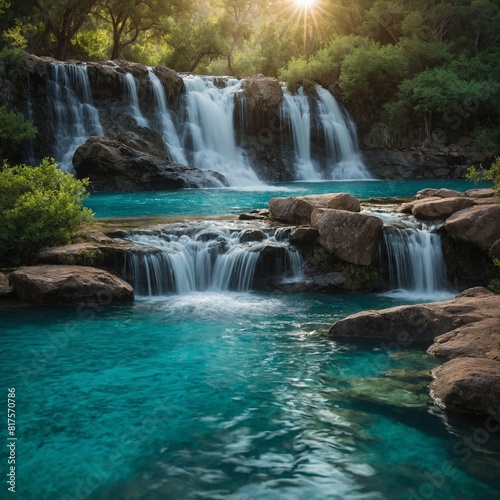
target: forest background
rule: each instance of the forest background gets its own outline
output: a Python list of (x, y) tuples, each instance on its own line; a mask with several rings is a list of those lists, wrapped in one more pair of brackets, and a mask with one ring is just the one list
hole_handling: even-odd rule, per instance
[[(310, 91), (316, 84), (327, 88), (342, 101), (358, 122), (375, 125), (389, 147), (400, 147), (408, 144), (433, 145), (452, 142), (467, 135), (477, 149), (497, 152), (500, 138), (500, 3), (496, 0), (255, 0), (250, 2), (242, 0), (30, 0), (18, 1), (0, 0), (1, 72), (14, 79), (26, 52), (62, 60), (73, 59), (95, 61), (120, 58), (149, 65), (165, 65), (179, 72), (243, 77), (258, 73), (284, 80), (292, 92), (301, 86)], [(9, 110), (1, 108), (0, 115), (4, 116)]]

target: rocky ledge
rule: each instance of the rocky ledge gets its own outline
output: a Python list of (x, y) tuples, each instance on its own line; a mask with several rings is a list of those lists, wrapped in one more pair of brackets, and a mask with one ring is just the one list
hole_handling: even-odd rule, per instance
[(148, 191), (171, 190), (186, 188), (219, 187), (228, 185), (226, 179), (219, 173), (212, 171), (203, 171), (194, 167), (182, 165), (163, 158), (160, 158), (133, 148), (119, 141), (105, 137), (94, 136), (89, 138), (85, 143), (76, 150), (73, 159), (73, 164), (78, 178), (89, 178), (92, 190), (97, 191)]
[(467, 290), (454, 298), (443, 302), (394, 307), (389, 309), (364, 311), (350, 316), (335, 323), (329, 330), (329, 335), (335, 339), (365, 339), (394, 342), (398, 345), (407, 347), (416, 343), (431, 344), (427, 352), (435, 357), (448, 361), (431, 372), (434, 378), (430, 388), (431, 395), (438, 406), (446, 410), (492, 416), (500, 421), (500, 296), (480, 287)]
[(9, 281), (17, 298), (25, 302), (43, 305), (70, 305), (93, 304), (103, 305), (132, 303), (134, 299), (134, 292), (132, 286), (105, 270), (84, 266), (48, 265), (42, 266), (32, 266), (19, 268), (10, 274)]

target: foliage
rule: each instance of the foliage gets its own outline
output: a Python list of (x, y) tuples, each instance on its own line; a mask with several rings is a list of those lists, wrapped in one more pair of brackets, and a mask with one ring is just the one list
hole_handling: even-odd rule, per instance
[(497, 157), (490, 167), (489, 169), (485, 169), (481, 166), (478, 168), (472, 165), (468, 170), (466, 175), (466, 179), (477, 183), (484, 180), (489, 180), (493, 182), (493, 186), (496, 192), (496, 196), (500, 196), (500, 157)]
[(318, 0), (308, 7), (292, 0), (170, 0), (25, 0), (16, 2), (0, 0), (0, 10), (6, 10), (0, 21), (3, 42), (39, 55), (84, 59), (125, 58), (148, 65), (165, 64), (178, 71), (227, 74), (243, 77), (258, 72), (285, 80), (292, 93), (300, 86), (312, 91), (318, 85), (328, 88), (341, 98), (356, 118), (386, 124), (390, 138), (412, 134), (429, 141), (438, 136), (451, 139), (456, 134), (473, 134), (476, 129), (500, 128), (500, 2), (492, 0)]
[(0, 259), (15, 263), (28, 261), (40, 248), (68, 243), (75, 232), (82, 224), (91, 220), (93, 214), (89, 209), (82, 206), (82, 202), (87, 196), (86, 189), (87, 181), (78, 180), (68, 173), (61, 172), (52, 159), (44, 159), (38, 167), (31, 167), (24, 165), (9, 166), (5, 161), (0, 172), (0, 225), (3, 229), (0, 233)]
[(0, 156), (3, 156), (6, 152), (14, 150), (24, 141), (35, 138), (36, 133), (36, 129), (30, 121), (25, 120), (22, 114), (20, 113), (8, 110), (6, 106), (0, 106)]

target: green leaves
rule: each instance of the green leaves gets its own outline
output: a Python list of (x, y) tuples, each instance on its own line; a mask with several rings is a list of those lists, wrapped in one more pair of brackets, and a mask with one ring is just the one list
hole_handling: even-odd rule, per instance
[(7, 151), (14, 150), (24, 141), (32, 139), (36, 136), (36, 129), (30, 121), (25, 120), (22, 114), (8, 110), (6, 106), (0, 106), (0, 156), (4, 154)]
[(0, 171), (0, 228), (0, 259), (5, 259), (10, 262), (19, 263), (30, 259), (40, 248), (68, 243), (75, 232), (82, 224), (91, 220), (93, 215), (89, 209), (82, 206), (83, 201), (88, 195), (86, 191), (87, 181), (76, 180), (71, 174), (62, 172), (52, 159), (44, 159), (38, 168), (21, 165), (11, 167), (5, 163)]

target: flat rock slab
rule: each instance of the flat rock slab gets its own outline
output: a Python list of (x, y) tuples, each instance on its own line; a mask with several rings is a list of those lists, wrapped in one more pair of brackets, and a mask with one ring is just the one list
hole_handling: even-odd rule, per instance
[(436, 368), (432, 372), (434, 379), (430, 387), (431, 395), (437, 405), (443, 409), (460, 412), (474, 413), (482, 415), (488, 415), (500, 421), (500, 362), (488, 359), (472, 358), (456, 358)]
[[(467, 335), (459, 335), (461, 331), (466, 333), (465, 327), (470, 328), (477, 327), (477, 332), (487, 331), (482, 329), (482, 321), (491, 324), (500, 324), (500, 296), (493, 293), (482, 287), (478, 287), (467, 290), (461, 294), (447, 301), (394, 307), (380, 310), (368, 310), (347, 317), (335, 323), (330, 329), (329, 334), (336, 338), (356, 338), (394, 341), (403, 343), (428, 343), (439, 339), (437, 348), (444, 352), (444, 343), (455, 339), (456, 343), (457, 355), (471, 355), (475, 352), (479, 355), (477, 339), (469, 343)], [(481, 357), (485, 351), (495, 355), (498, 344), (495, 337), (485, 333), (482, 337), (485, 343), (481, 350)], [(463, 341), (459, 348), (458, 338)], [(468, 345), (468, 350), (464, 350), (464, 345)]]
[(9, 275), (10, 283), (17, 297), (25, 302), (46, 305), (64, 305), (97, 304), (103, 305), (132, 303), (134, 299), (134, 292), (132, 286), (107, 271), (91, 267), (81, 266), (51, 265), (21, 267)]

